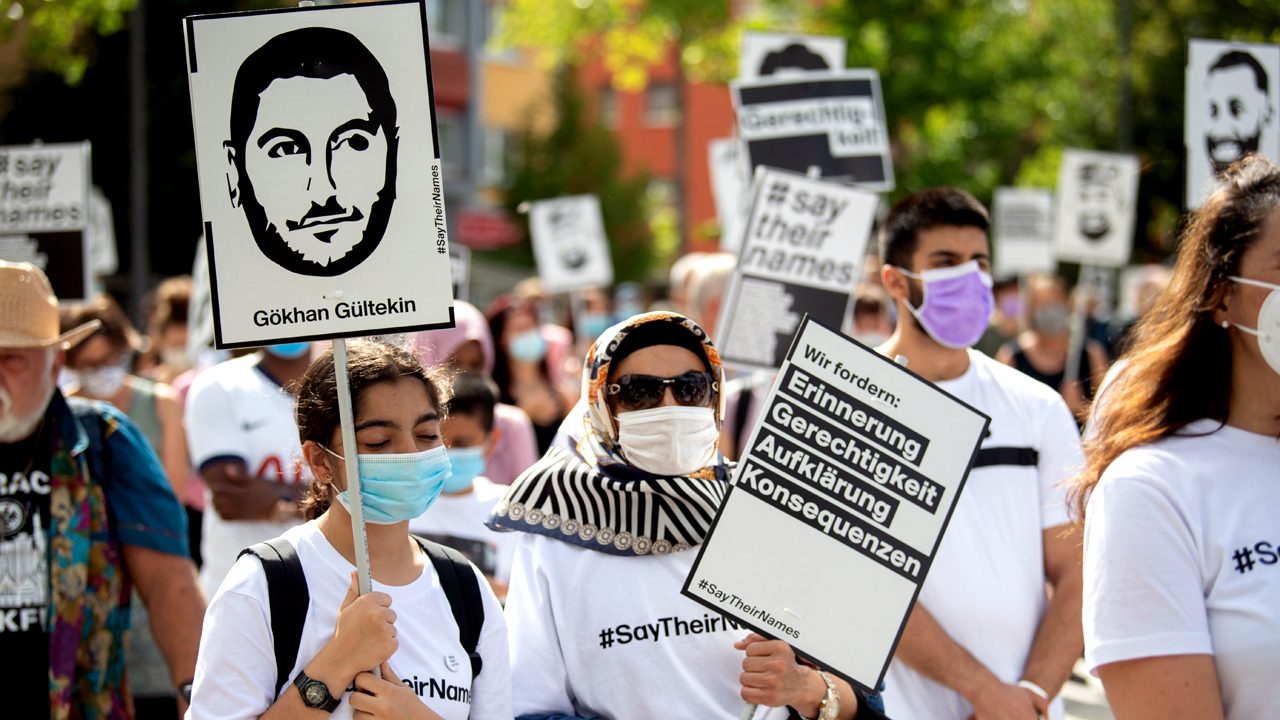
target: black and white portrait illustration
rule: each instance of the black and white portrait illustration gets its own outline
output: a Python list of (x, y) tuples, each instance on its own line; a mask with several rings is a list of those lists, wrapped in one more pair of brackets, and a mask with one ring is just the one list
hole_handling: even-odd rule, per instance
[(839, 37), (813, 36), (750, 31), (743, 34), (740, 51), (739, 79), (793, 76), (812, 72), (845, 70), (846, 39)]
[(539, 272), (544, 288), (550, 292), (605, 286), (612, 282), (612, 265), (599, 202), (595, 195), (578, 195), (531, 203), (529, 211), (530, 231)]
[(330, 276), (342, 274), (367, 258), (380, 245), (395, 199), (397, 144), (396, 105), (384, 70), (366, 47), (352, 34), (332, 28), (308, 27), (274, 36), (245, 59), (237, 72), (229, 114), (229, 138), (225, 142), (229, 201), (244, 212), (259, 249), (274, 262), (295, 273)]
[(1065, 150), (1061, 161), (1054, 214), (1054, 253), (1058, 260), (1110, 267), (1123, 265), (1127, 262), (1131, 249), (1134, 224), (1139, 166), (1136, 156), (1080, 150)]
[(453, 298), (442, 171), (433, 105), (424, 0), (380, 0), (373, 2), (187, 17), (185, 31), (200, 192), (218, 346), (228, 347), (362, 334), (379, 335), (450, 323)]
[(1277, 114), (1280, 101), (1280, 46), (1240, 44), (1192, 39), (1190, 44), (1186, 88), (1187, 205), (1195, 208), (1215, 185), (1215, 177), (1233, 163), (1250, 153), (1259, 153), (1274, 159), (1280, 158), (1280, 118)]

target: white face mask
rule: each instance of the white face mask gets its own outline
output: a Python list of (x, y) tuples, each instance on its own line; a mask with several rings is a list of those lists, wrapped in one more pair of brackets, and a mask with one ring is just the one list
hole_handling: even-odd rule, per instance
[(665, 406), (642, 410), (618, 412), (619, 442), (627, 462), (636, 468), (662, 476), (678, 476), (687, 475), (711, 464), (715, 457), (719, 436), (713, 409), (708, 407)]
[(86, 394), (94, 398), (104, 399), (113, 397), (121, 388), (124, 384), (128, 373), (124, 364), (106, 366), (87, 371), (76, 371), (77, 382)]
[(1270, 289), (1271, 291), (1260, 307), (1255, 327), (1251, 328), (1235, 323), (1231, 323), (1238, 329), (1257, 338), (1263, 358), (1276, 373), (1280, 375), (1280, 286), (1266, 282), (1237, 276), (1232, 276), (1231, 280), (1237, 283)]

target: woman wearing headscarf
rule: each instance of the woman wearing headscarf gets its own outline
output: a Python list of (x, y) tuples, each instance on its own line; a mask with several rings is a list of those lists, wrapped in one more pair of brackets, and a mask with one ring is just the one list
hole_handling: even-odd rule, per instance
[[(494, 346), (487, 319), (479, 309), (465, 301), (454, 301), (455, 327), (419, 332), (414, 335), (412, 351), (425, 367), (450, 366), (457, 370), (483, 376), (491, 380), (495, 361)], [(489, 480), (500, 485), (508, 485), (522, 472), (538, 460), (537, 442), (533, 426), (527, 414), (521, 408), (499, 402), (494, 409), (493, 438), (485, 455), (484, 473)]]
[(518, 478), (496, 509), (490, 525), (526, 533), (516, 554), (507, 606), (512, 656), (514, 710), (519, 718), (597, 717), (619, 720), (662, 718), (737, 718), (745, 701), (789, 710), (762, 709), (755, 717), (871, 717), (870, 711), (848, 684), (798, 662), (787, 644), (751, 634), (679, 593), (694, 560), (693, 548), (702, 543), (727, 490), (728, 469), (717, 449), (723, 406), (723, 368), (715, 348), (697, 323), (673, 312), (640, 314), (608, 329), (589, 349), (583, 372), (582, 399), (543, 458)]

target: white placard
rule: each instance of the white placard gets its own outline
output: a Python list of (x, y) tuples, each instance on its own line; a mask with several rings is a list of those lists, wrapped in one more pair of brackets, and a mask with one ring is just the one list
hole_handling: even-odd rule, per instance
[(450, 247), (451, 275), (453, 287), (453, 295), (455, 299), (465, 301), (469, 299), (471, 257), (471, 249), (454, 242)]
[(1132, 249), (1139, 176), (1139, 162), (1136, 156), (1083, 150), (1066, 150), (1062, 155), (1054, 211), (1054, 253), (1057, 260), (1098, 266), (1121, 267), (1127, 264)]
[(842, 37), (805, 35), (784, 33), (747, 31), (741, 36), (738, 79), (749, 80), (764, 77), (783, 77), (806, 73), (843, 70), (845, 65), (847, 41)]
[(769, 168), (758, 168), (753, 184), (750, 213), (736, 267), (721, 307), (716, 340), (722, 360), (743, 368), (770, 369), (780, 367), (802, 317), (807, 313), (816, 320), (833, 327), (844, 327), (879, 200), (878, 195), (852, 187)]
[(763, 165), (803, 173), (816, 166), (824, 178), (855, 183), (869, 190), (890, 191), (895, 187), (888, 131), (878, 73), (870, 69), (855, 69), (815, 76), (734, 81), (731, 86), (740, 137), (743, 141), (748, 166), (753, 170)]
[(30, 262), (46, 272), (56, 297), (61, 301), (85, 300), (89, 297), (92, 274), (86, 232), (90, 219), (90, 147), (89, 142), (0, 147), (0, 259), (13, 262)]
[(1214, 40), (1191, 39), (1189, 43), (1188, 62), (1185, 78), (1185, 144), (1187, 156), (1186, 205), (1190, 210), (1199, 207), (1206, 195), (1216, 187), (1215, 175), (1248, 152), (1256, 152), (1280, 163), (1280, 45), (1248, 44)]
[(592, 287), (607, 287), (613, 281), (613, 268), (599, 200), (596, 195), (577, 195), (530, 203), (529, 214), (530, 231), (538, 270), (544, 290), (549, 293), (569, 292)]
[(1029, 188), (1003, 187), (995, 189), (992, 206), (994, 249), (994, 270), (997, 276), (1008, 276), (1036, 272), (1051, 272), (1056, 268), (1052, 247), (1052, 226), (1053, 192), (1049, 190)]
[(739, 141), (733, 138), (711, 140), (708, 146), (708, 158), (713, 197), (715, 201), (720, 229), (720, 247), (722, 251), (736, 253), (740, 244), (749, 188), (745, 167), (742, 160)]
[(696, 559), (682, 593), (770, 637), (786, 640), (799, 654), (867, 689), (879, 686), (975, 458), (990, 418), (873, 351), (806, 318), (795, 338), (738, 467), (732, 487)]
[(443, 186), (429, 72), (425, 6), (420, 0), (394, 0), (348, 6), (314, 7), (186, 18), (186, 37), (200, 189), (212, 284), (217, 340), (220, 347), (253, 346), (290, 341), (393, 333), (452, 326), (452, 301)]
[(100, 277), (114, 274), (118, 268), (118, 254), (116, 237), (114, 229), (114, 215), (110, 202), (99, 187), (91, 186), (88, 200), (88, 221), (85, 229), (92, 274)]

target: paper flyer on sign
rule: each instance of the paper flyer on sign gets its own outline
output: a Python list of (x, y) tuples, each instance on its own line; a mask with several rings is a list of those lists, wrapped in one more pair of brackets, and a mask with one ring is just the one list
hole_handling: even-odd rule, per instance
[(888, 131), (878, 72), (870, 69), (854, 69), (811, 76), (777, 77), (731, 82), (731, 88), (740, 136), (743, 142), (748, 166), (753, 170), (762, 166), (802, 172), (816, 166), (824, 178), (854, 183), (866, 189), (883, 192), (894, 190), (894, 178)]
[(1197, 209), (1209, 193), (1217, 187), (1216, 176), (1247, 153), (1259, 154), (1280, 163), (1280, 45), (1243, 43), (1192, 38), (1189, 43), (1185, 82), (1186, 208)]
[(433, 106), (424, 4), (418, 0), (391, 0), (357, 5), (316, 7), (188, 17), (185, 30), (201, 202), (208, 251), (217, 339), (220, 347), (256, 346), (279, 342), (404, 332), (452, 325), (452, 297), (442, 175)]
[(865, 688), (876, 688), (882, 679), (990, 422), (988, 417), (870, 349), (807, 318), (797, 334), (737, 468), (734, 483), (688, 576), (683, 594), (767, 636), (787, 641), (799, 654)]
[(723, 361), (738, 367), (775, 369), (783, 362), (789, 343), (806, 312), (821, 322), (838, 328), (843, 325), (859, 275), (879, 197), (860, 189), (779, 170), (759, 168), (753, 184), (751, 208), (736, 266), (722, 305), (715, 339)]
[(87, 233), (90, 221), (90, 145), (86, 142), (0, 147), (0, 259), (12, 262), (29, 262), (44, 270), (59, 301), (85, 300), (89, 297), (92, 273)]
[(713, 197), (715, 202), (720, 230), (720, 249), (725, 252), (736, 253), (741, 243), (742, 228), (744, 220), (746, 199), (749, 191), (749, 183), (741, 156), (739, 141), (735, 138), (712, 139), (708, 144), (708, 161)]
[(596, 195), (577, 195), (530, 203), (528, 216), (535, 258), (543, 288), (548, 293), (568, 292), (593, 287), (606, 287), (613, 282), (613, 268), (599, 200)]
[(992, 205), (992, 218), (994, 249), (993, 268), (996, 275), (1000, 277), (1036, 272), (1052, 273), (1056, 266), (1052, 246), (1052, 226), (1053, 192), (1046, 189), (1002, 187), (995, 190)]
[(1053, 216), (1054, 226), (1054, 255), (1060, 261), (1120, 268), (1128, 262), (1133, 244), (1139, 176), (1139, 161), (1135, 155), (1069, 149), (1064, 151), (1060, 165)]

